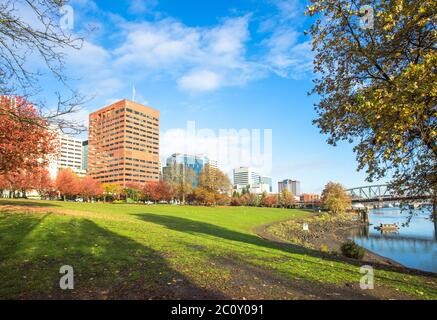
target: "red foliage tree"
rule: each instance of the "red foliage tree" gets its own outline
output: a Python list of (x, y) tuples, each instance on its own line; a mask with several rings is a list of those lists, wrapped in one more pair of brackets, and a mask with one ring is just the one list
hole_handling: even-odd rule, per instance
[(233, 206), (241, 206), (241, 202), (239, 197), (237, 196), (235, 196), (231, 198), (230, 205)]
[(277, 195), (267, 195), (263, 200), (263, 201), (262, 205), (266, 207), (272, 207), (278, 204), (278, 199)]
[(158, 201), (159, 196), (158, 196), (157, 192), (157, 188), (158, 182), (156, 181), (149, 181), (144, 184), (142, 190), (144, 196), (147, 201)]
[(26, 171), (21, 170), (16, 172), (10, 172), (3, 175), (3, 179), (5, 188), (9, 191), (10, 196), (13, 197), (20, 196), (16, 194), (18, 190), (24, 198), (26, 196), (26, 192), (32, 188), (32, 182), (28, 175)]
[(102, 185), (91, 177), (87, 176), (80, 180), (79, 191), (80, 195), (87, 201), (96, 197), (98, 197), (102, 195), (104, 190), (103, 191)]
[(229, 205), (231, 200), (229, 196), (225, 194), (215, 194), (215, 204), (221, 206), (225, 206)]
[(52, 181), (46, 168), (41, 167), (37, 167), (32, 170), (21, 170), (17, 172), (10, 172), (6, 174), (0, 176), (0, 190), (9, 190), (11, 196), (14, 197), (16, 196), (16, 191), (20, 191), (22, 196), (25, 197), (28, 191), (35, 190), (43, 197), (47, 196), (54, 189), (54, 185)]
[(0, 173), (17, 172), (24, 169), (31, 170), (47, 163), (49, 155), (56, 153), (56, 132), (49, 130), (47, 121), (38, 115), (36, 108), (24, 99), (19, 97), (14, 97), (0, 96)]
[(5, 176), (0, 174), (0, 196), (1, 198), (3, 196), (3, 192), (8, 189), (8, 183), (5, 177)]
[(57, 189), (65, 201), (67, 197), (77, 196), (80, 192), (80, 180), (76, 174), (70, 169), (61, 169), (58, 173), (55, 184)]
[(55, 190), (54, 183), (51, 178), (47, 169), (43, 167), (39, 167), (28, 173), (28, 177), (31, 182), (31, 187), (38, 192), (41, 197), (50, 197), (54, 190)]
[(240, 199), (240, 205), (245, 206), (249, 206), (250, 204), (251, 197), (249, 193), (247, 193), (243, 194), (239, 199)]
[(157, 202), (162, 201), (170, 201), (175, 197), (175, 192), (172, 186), (168, 182), (162, 181), (149, 181), (143, 185), (142, 191), (144, 196), (146, 200), (151, 201)]
[(156, 183), (155, 194), (156, 201), (171, 201), (174, 197), (174, 191), (171, 185), (168, 183), (164, 181), (158, 181), (160, 182)]

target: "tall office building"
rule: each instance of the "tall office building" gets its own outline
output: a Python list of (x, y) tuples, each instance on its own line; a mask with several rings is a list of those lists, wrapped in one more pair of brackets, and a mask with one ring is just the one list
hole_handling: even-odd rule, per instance
[(295, 196), (300, 196), (301, 194), (300, 181), (288, 179), (278, 182), (278, 191), (281, 192), (285, 189), (287, 190)]
[(115, 183), (125, 186), (129, 184), (140, 183), (159, 180), (159, 138), (160, 112), (149, 107), (124, 99), (90, 114), (88, 157), (88, 171), (91, 176), (103, 183)]
[(86, 171), (82, 169), (82, 162), (83, 154), (82, 145), (83, 141), (68, 135), (61, 132), (57, 129), (53, 128), (53, 130), (57, 131), (58, 142), (57, 145), (58, 150), (56, 155), (52, 156), (49, 162), (48, 169), (52, 179), (55, 179), (59, 171), (59, 170), (69, 168), (79, 176), (82, 177), (86, 175)]
[(272, 193), (273, 191), (273, 184), (272, 179), (271, 177), (261, 176), (260, 179), (260, 184), (263, 185), (267, 185), (268, 187), (268, 193)]
[(245, 190), (255, 194), (270, 193), (272, 192), (271, 178), (262, 176), (255, 170), (251, 168), (247, 167), (241, 167), (233, 169), (233, 174), (234, 190), (241, 193)]
[(58, 161), (58, 168), (71, 168), (75, 170), (81, 170), (82, 166), (82, 140), (60, 133), (59, 135), (60, 147), (60, 155)]
[(211, 160), (207, 156), (203, 155), (194, 155), (186, 154), (176, 153), (167, 158), (166, 167), (163, 167), (163, 174), (166, 178), (167, 172), (171, 171), (173, 166), (178, 165), (182, 165), (186, 168), (192, 169), (195, 174), (195, 179), (193, 184), (196, 188), (198, 185), (198, 178), (200, 174), (203, 169), (207, 164), (214, 168), (217, 168), (217, 161)]
[(233, 178), (234, 186), (240, 187), (242, 188), (246, 188), (247, 186), (251, 186), (255, 184), (258, 184), (260, 180), (260, 174), (253, 169), (248, 167), (242, 167), (238, 168), (233, 169)]

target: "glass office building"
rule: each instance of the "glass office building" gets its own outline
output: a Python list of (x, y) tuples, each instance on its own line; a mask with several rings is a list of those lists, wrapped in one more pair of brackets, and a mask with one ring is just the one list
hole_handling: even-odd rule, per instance
[(195, 175), (194, 187), (198, 187), (198, 180), (199, 176), (205, 165), (209, 164), (210, 166), (217, 167), (217, 162), (210, 160), (207, 156), (201, 155), (193, 155), (177, 153), (167, 158), (166, 167), (163, 167), (163, 175), (166, 176), (166, 171), (170, 170), (173, 166), (178, 165), (182, 165), (186, 168), (192, 169), (194, 171)]

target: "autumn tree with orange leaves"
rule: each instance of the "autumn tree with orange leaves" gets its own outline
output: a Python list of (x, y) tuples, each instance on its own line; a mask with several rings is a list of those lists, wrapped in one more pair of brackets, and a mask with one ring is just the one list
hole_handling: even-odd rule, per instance
[(3, 194), (4, 189), (9, 191), (9, 197), (15, 198), (19, 196), (25, 198), (26, 198), (28, 191), (35, 190), (39, 193), (41, 197), (45, 197), (49, 195), (54, 189), (53, 181), (52, 181), (46, 168), (38, 167), (32, 170), (21, 170), (16, 172), (12, 171), (5, 174), (0, 175), (0, 194)]
[(96, 180), (89, 176), (87, 176), (80, 180), (79, 193), (83, 198), (84, 200), (89, 201), (93, 199), (102, 195), (103, 193), (103, 189), (101, 184)]
[(18, 172), (22, 170), (32, 170), (46, 165), (49, 159), (49, 155), (56, 153), (56, 133), (49, 130), (47, 121), (40, 117), (35, 107), (24, 99), (19, 97), (12, 97), (0, 96), (0, 174), (14, 172)]
[(32, 186), (39, 194), (42, 198), (52, 198), (54, 195), (56, 190), (55, 188), (54, 181), (52, 180), (48, 171), (46, 168), (38, 168), (33, 171), (32, 176)]
[(58, 172), (55, 185), (57, 189), (64, 200), (64, 202), (67, 198), (77, 196), (80, 192), (80, 180), (76, 174), (70, 169), (63, 169)]

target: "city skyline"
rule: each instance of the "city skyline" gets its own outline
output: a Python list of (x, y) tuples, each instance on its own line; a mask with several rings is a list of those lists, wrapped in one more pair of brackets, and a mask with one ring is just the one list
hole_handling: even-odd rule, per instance
[[(178, 0), (0, 0), (0, 283), (0, 300), (141, 300), (165, 317), (212, 318), (226, 316), (260, 318), (291, 311), (296, 300), (437, 300), (437, 114), (436, 103), (437, 63), (436, 2), (432, 0), (413, 1), (237, 0), (228, 1)], [(274, 301), (291, 301), (279, 308), (269, 306)]]
[[(316, 96), (306, 96), (312, 87), (311, 53), (309, 49), (309, 38), (302, 33), (309, 26), (310, 18), (304, 16), (304, 3), (297, 1), (261, 1), (254, 6), (252, 2), (236, 2), (232, 5), (219, 2), (208, 5), (195, 1), (188, 1), (182, 6), (166, 1), (156, 1), (146, 8), (123, 1), (117, 3), (84, 0), (71, 2), (75, 15), (74, 33), (84, 32), (91, 24), (98, 27), (86, 40), (82, 50), (67, 56), (68, 75), (82, 80), (75, 82), (84, 93), (94, 98), (77, 117), (86, 121), (87, 114), (115, 101), (132, 97), (135, 87), (135, 101), (161, 110), (161, 160), (176, 152), (183, 152), (176, 134), (177, 129), (185, 129), (188, 121), (194, 121), (199, 129), (207, 128), (217, 132), (221, 129), (272, 129), (272, 172), (262, 172), (277, 181), (290, 177), (302, 181), (302, 192), (319, 193), (328, 181), (339, 181), (346, 187), (365, 185), (365, 172), (356, 172), (357, 164), (350, 144), (343, 143), (335, 147), (326, 144), (326, 138), (311, 122), (316, 116), (312, 105), (319, 100)], [(50, 104), (50, 94), (57, 89), (54, 81), (47, 79), (45, 93)], [(204, 13), (201, 17), (195, 13), (200, 5)], [(232, 167), (225, 171), (230, 177)]]

